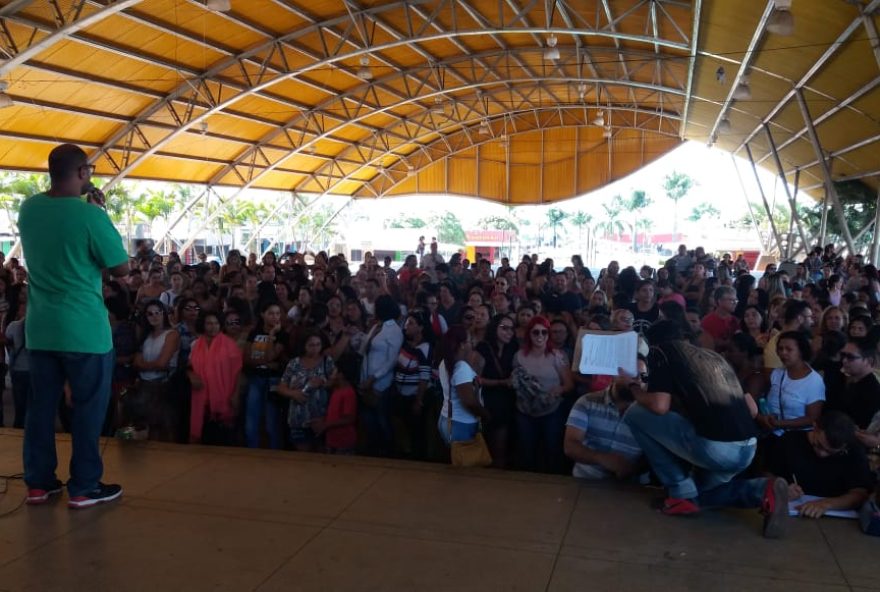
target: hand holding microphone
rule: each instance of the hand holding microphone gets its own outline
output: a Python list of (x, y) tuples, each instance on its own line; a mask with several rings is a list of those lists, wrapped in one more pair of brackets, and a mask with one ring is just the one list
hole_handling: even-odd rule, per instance
[(105, 194), (91, 182), (87, 185), (85, 193), (87, 198), (87, 202), (102, 208), (106, 208), (105, 199)]

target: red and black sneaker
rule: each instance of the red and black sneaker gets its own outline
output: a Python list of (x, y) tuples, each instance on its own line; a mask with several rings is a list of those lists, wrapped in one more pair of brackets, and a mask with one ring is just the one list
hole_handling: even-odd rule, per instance
[(699, 506), (694, 501), (690, 499), (674, 498), (670, 497), (665, 499), (660, 510), (663, 514), (670, 516), (692, 516), (698, 514), (700, 510)]
[(63, 483), (59, 480), (56, 479), (53, 485), (44, 487), (32, 487), (28, 489), (27, 494), (26, 503), (30, 505), (39, 505), (48, 502), (51, 496), (61, 493), (63, 489)]
[(776, 477), (768, 479), (760, 512), (764, 515), (763, 532), (763, 537), (773, 539), (783, 537), (787, 529), (789, 513), (788, 506), (788, 484), (785, 479)]

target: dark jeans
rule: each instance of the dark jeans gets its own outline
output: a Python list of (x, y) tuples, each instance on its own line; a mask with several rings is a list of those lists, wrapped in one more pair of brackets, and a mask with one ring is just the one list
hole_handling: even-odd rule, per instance
[(534, 417), (517, 411), (516, 415), (518, 460), (521, 470), (536, 471), (555, 473), (561, 473), (564, 467), (563, 444), (565, 416), (562, 405), (553, 412), (540, 417)]
[(32, 389), (31, 385), (30, 372), (26, 371), (15, 371), (11, 372), (12, 389), (15, 413), (13, 427), (20, 429), (24, 429), (28, 401), (31, 395)]
[(251, 448), (259, 448), (261, 439), (261, 426), (265, 423), (270, 449), (280, 449), (282, 444), (282, 435), (278, 407), (274, 397), (270, 395), (270, 389), (274, 389), (280, 381), (280, 377), (249, 376), (245, 410), (245, 430), (247, 446)]
[(99, 446), (99, 438), (110, 395), (114, 356), (112, 350), (104, 354), (95, 354), (30, 350), (30, 371), (32, 390), (27, 409), (23, 455), (25, 483), (32, 488), (46, 488), (55, 484), (57, 461), (54, 424), (65, 381), (70, 384), (73, 406), (71, 413), (72, 452), (70, 464), (70, 477), (67, 486), (70, 497), (82, 495), (95, 489), (104, 471)]
[(394, 434), (391, 419), (393, 403), (393, 397), (390, 389), (385, 391), (377, 391), (378, 399), (375, 405), (367, 404), (362, 397), (359, 403), (358, 411), (366, 433), (366, 454), (377, 456), (388, 456), (392, 450)]

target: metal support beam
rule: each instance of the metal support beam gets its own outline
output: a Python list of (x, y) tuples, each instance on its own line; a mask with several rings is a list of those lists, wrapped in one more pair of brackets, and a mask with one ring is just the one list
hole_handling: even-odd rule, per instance
[(878, 191), (876, 206), (874, 226), (874, 230), (871, 253), (871, 263), (877, 266), (880, 261), (880, 191)]
[[(796, 207), (796, 198), (793, 196), (786, 178), (783, 166), (776, 147), (769, 125), (765, 124), (764, 126), (771, 152), (776, 165), (777, 171), (787, 197), (791, 212), (791, 221), (795, 223), (801, 240), (804, 246), (808, 244), (807, 238), (803, 229)], [(793, 242), (790, 235), (786, 249), (787, 259), (793, 255)], [(799, 169), (796, 173), (796, 179), (799, 180), (800, 172)]]
[(748, 144), (745, 146), (747, 154), (762, 200), (774, 240), (775, 240), (780, 256), (783, 256), (782, 241), (774, 221), (772, 212), (763, 187), (759, 177), (758, 170), (754, 160), (750, 146)]
[(684, 105), (682, 112), (682, 118), (679, 136), (683, 141), (685, 138), (690, 106), (692, 98), (693, 83), (698, 46), (700, 22), (702, 6), (702, 0), (694, 0), (693, 7), (693, 14), (690, 50)]
[(173, 229), (186, 217), (190, 210), (198, 204), (201, 200), (209, 195), (209, 193), (213, 191), (213, 188), (207, 186), (200, 194), (190, 200), (184, 207), (167, 226), (164, 232), (155, 240), (155, 244), (159, 245), (167, 238), (169, 237)]
[(843, 237), (847, 247), (851, 253), (855, 253), (854, 244), (847, 222), (843, 208), (838, 198), (832, 177), (830, 168), (826, 159), (810, 115), (808, 106), (805, 100), (801, 89), (796, 89), (796, 95), (804, 121), (808, 129), (808, 133), (817, 158), (820, 162), (826, 187), (827, 195), (826, 199), (830, 198), (832, 206), (840, 224)]

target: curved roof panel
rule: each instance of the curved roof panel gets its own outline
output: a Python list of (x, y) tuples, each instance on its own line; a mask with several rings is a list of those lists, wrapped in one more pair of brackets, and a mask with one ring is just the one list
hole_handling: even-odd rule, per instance
[[(811, 0), (740, 2), (715, 0), (232, 0), (229, 12), (216, 12), (208, 0), (0, 0), (0, 76), (14, 105), (0, 110), (0, 168), (43, 170), (49, 150), (61, 140), (82, 144), (100, 173), (113, 179), (140, 178), (369, 197), (408, 193), (447, 192), (512, 203), (544, 203), (570, 198), (625, 176), (689, 138), (744, 154), (748, 147), (757, 163), (775, 167), (770, 141), (776, 144), (785, 175), (814, 190), (825, 181), (820, 155), (828, 160), (833, 178), (862, 178), (876, 187), (880, 68), (876, 34), (878, 1)], [(785, 37), (766, 31), (777, 7), (791, 6), (795, 32)], [(804, 119), (804, 109), (815, 123), (815, 141)], [(750, 98), (732, 91), (747, 80)]]

